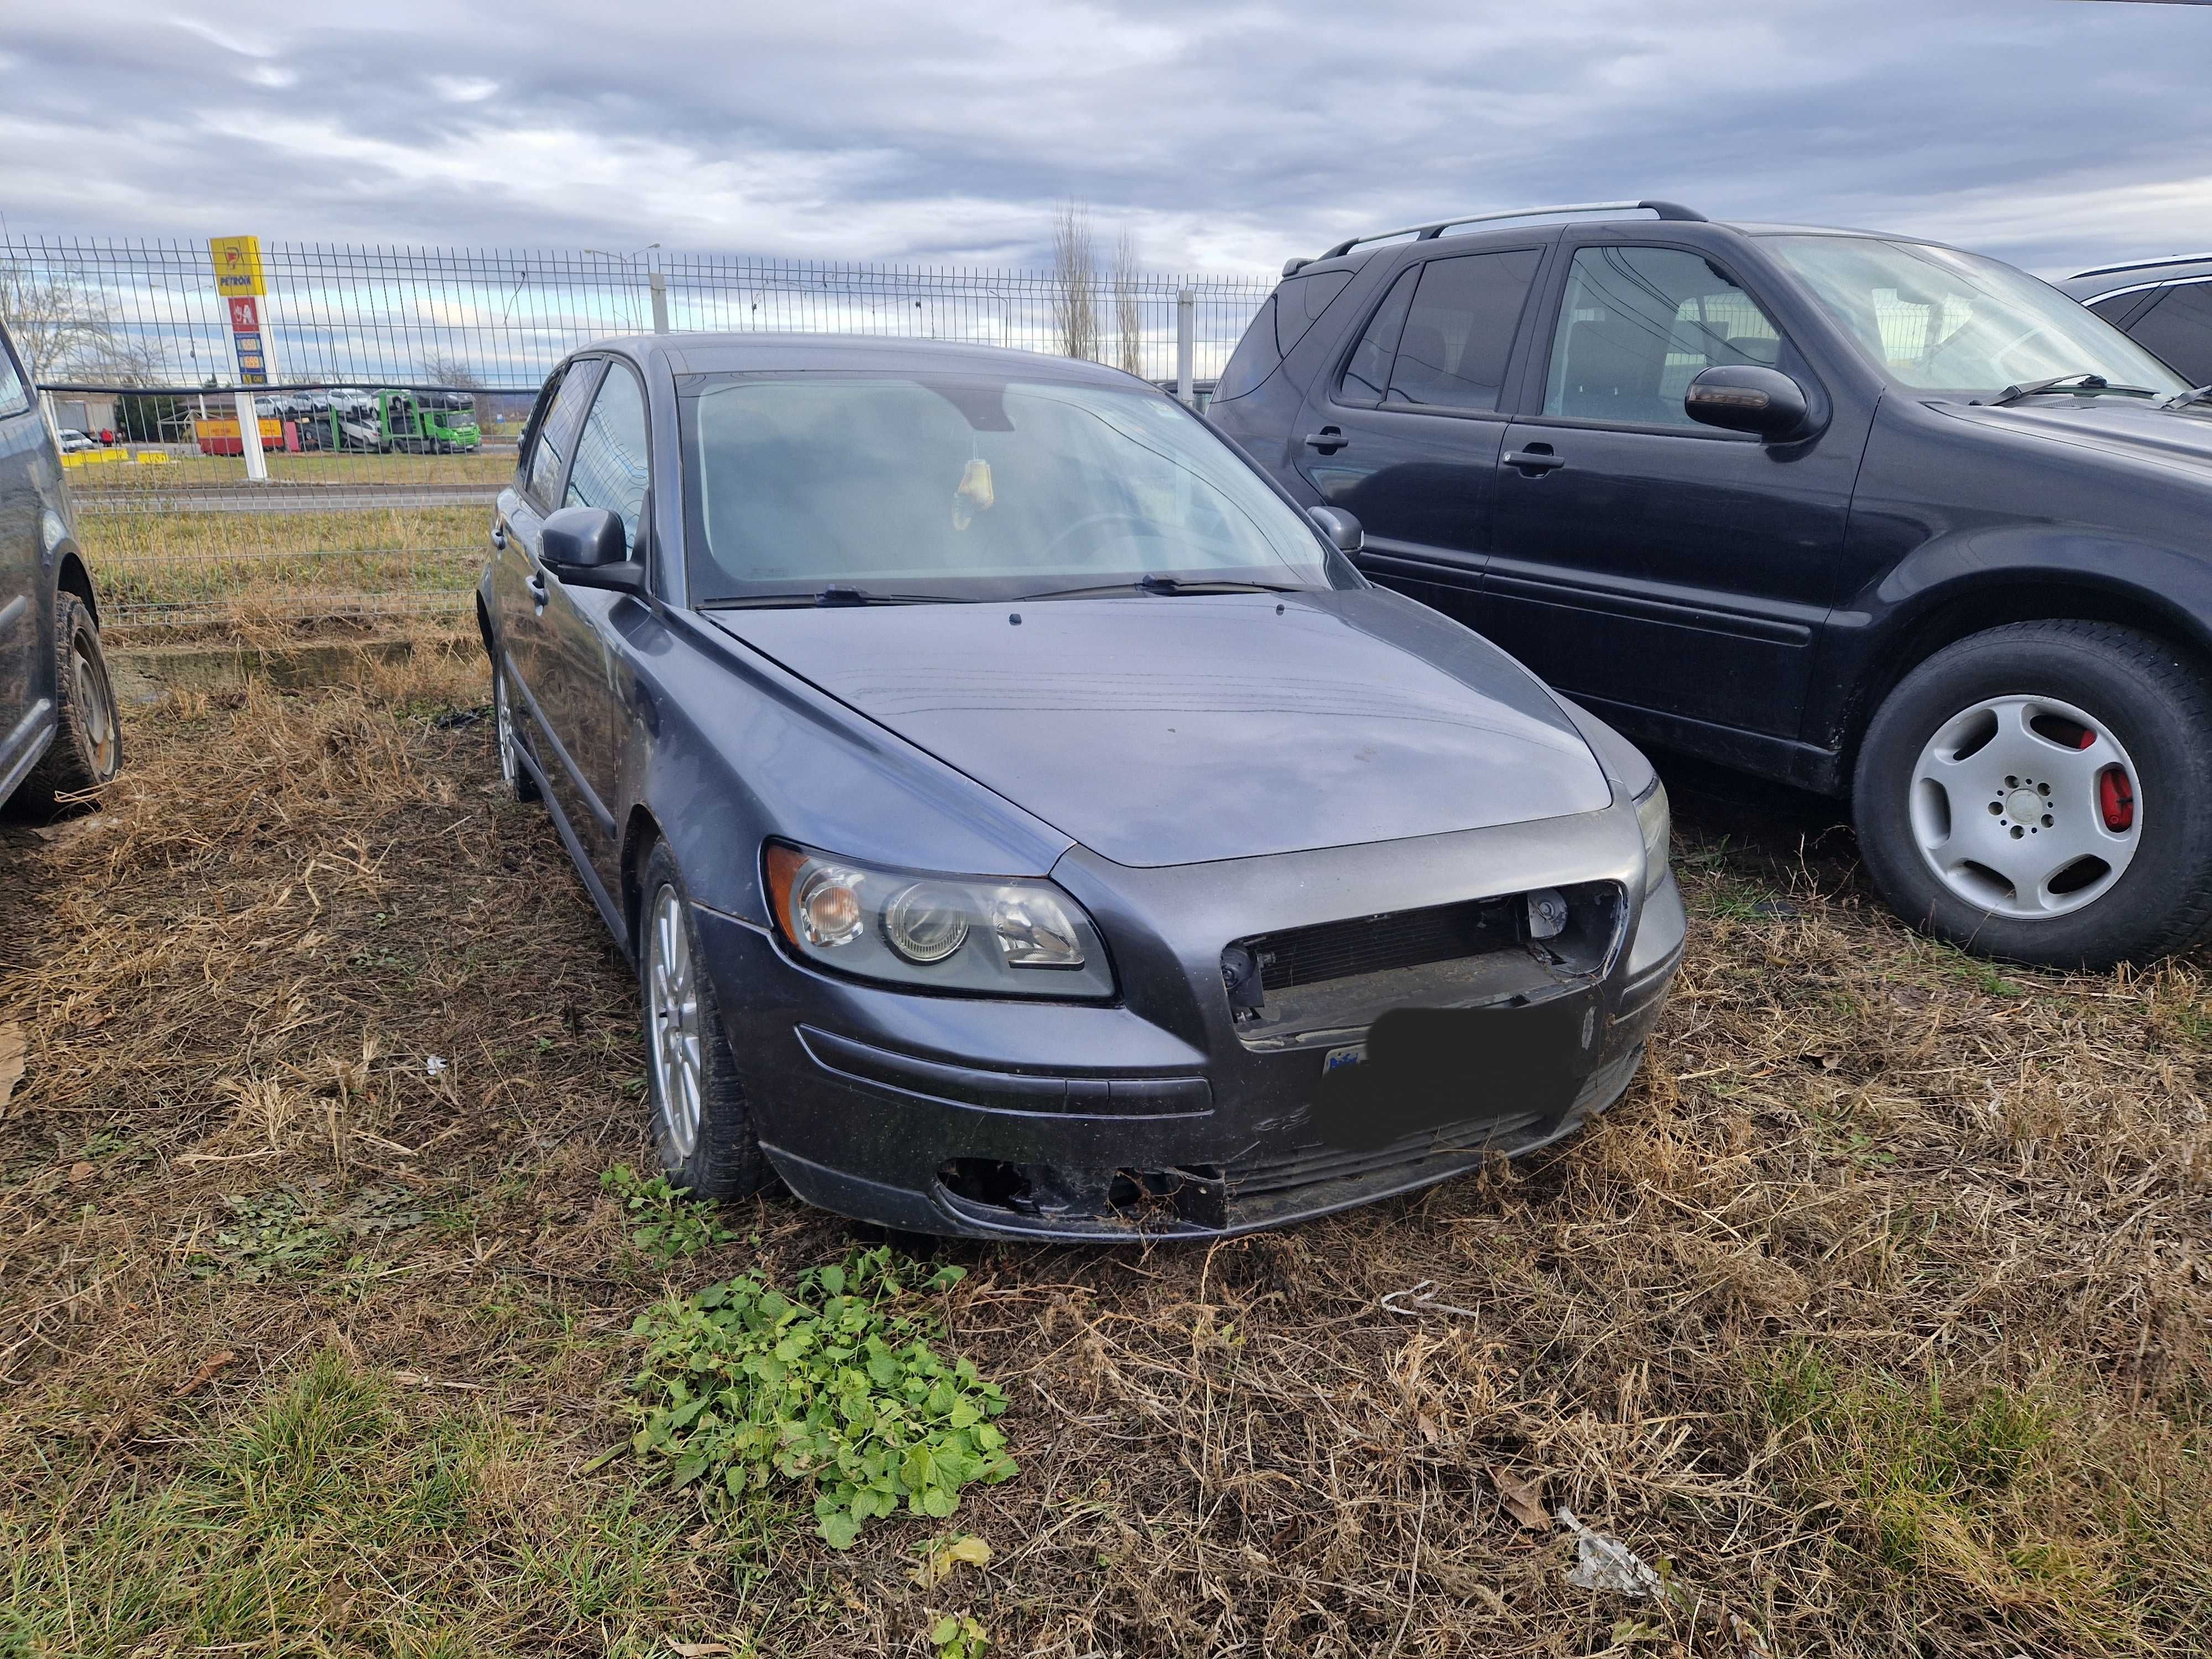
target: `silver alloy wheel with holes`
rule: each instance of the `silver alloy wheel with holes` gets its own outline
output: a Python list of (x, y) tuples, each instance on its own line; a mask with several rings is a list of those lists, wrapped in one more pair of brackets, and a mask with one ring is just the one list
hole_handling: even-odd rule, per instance
[(516, 787), (520, 775), (520, 763), (516, 751), (516, 739), (512, 708), (505, 673), (495, 668), (495, 714), (498, 757), (502, 780), (511, 791)]
[(111, 776), (116, 769), (117, 725), (105, 673), (88, 641), (80, 637), (72, 643), (71, 657), (76, 707), (82, 711), (83, 733), (90, 748), (94, 770), (102, 779)]
[(702, 1113), (702, 1026), (699, 990), (681, 896), (673, 884), (663, 884), (653, 894), (647, 933), (646, 975), (655, 1093), (669, 1140), (679, 1158), (689, 1159), (698, 1145)]
[(2109, 727), (2081, 708), (2051, 697), (2015, 695), (1986, 698), (1946, 720), (1923, 748), (1911, 781), (1910, 821), (1922, 857), (1945, 888), (1975, 908), (2011, 919), (2037, 921), (2063, 915), (2094, 902), (2120, 880), (2140, 845), (2144, 811), (2136, 766)]

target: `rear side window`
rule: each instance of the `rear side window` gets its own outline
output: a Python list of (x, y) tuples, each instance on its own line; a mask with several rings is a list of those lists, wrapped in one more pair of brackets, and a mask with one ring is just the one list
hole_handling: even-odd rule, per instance
[(585, 362), (571, 366), (539, 428), (529, 465), (527, 492), (540, 506), (549, 507), (556, 501), (561, 480), (582, 413), (596, 377), (597, 363)]
[(1421, 267), (1416, 265), (1401, 273), (1368, 325), (1346, 367), (1340, 392), (1348, 402), (1381, 402), (1389, 382), (1391, 366)]
[(1287, 356), (1329, 305), (1351, 281), (1350, 270), (1295, 276), (1280, 283), (1275, 293), (1275, 331), (1279, 355)]
[(646, 406), (638, 378), (625, 365), (611, 365), (575, 444), (575, 453), (563, 505), (604, 507), (615, 513), (623, 524), (626, 544), (635, 551), (639, 520), (648, 481)]
[(2140, 343), (2181, 374), (2193, 386), (2212, 383), (2212, 281), (2173, 285), (2132, 323), (2127, 331)]
[(1423, 266), (1389, 374), (1385, 401), (1468, 410), (1495, 410), (1499, 404), (1505, 368), (1516, 337), (1522, 311), (1541, 257), (1539, 249), (1517, 249), (1437, 259)]
[(1255, 314), (1224, 368), (1215, 389), (1215, 400), (1224, 401), (1246, 395), (1263, 383), (1280, 363), (1280, 353), (1277, 344), (1275, 296), (1271, 295)]
[(29, 408), (30, 399), (28, 386), (18, 367), (12, 350), (12, 343), (3, 333), (0, 333), (0, 418), (22, 413)]
[(1576, 252), (1553, 339), (1544, 410), (1546, 415), (1637, 424), (1695, 428), (1682, 403), (1689, 382), (1707, 368), (1723, 364), (1777, 367), (1783, 346), (1779, 332), (1755, 301), (1698, 253), (1660, 247), (1588, 246)]

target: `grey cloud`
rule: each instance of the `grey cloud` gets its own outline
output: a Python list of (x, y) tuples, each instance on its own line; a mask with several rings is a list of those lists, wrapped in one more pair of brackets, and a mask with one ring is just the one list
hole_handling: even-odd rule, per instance
[[(125, 0), (91, 16), (54, 9), (0, 25), (0, 46), (22, 63), (0, 132), (8, 159), (1, 204), (16, 229), (198, 235), (234, 228), (297, 239), (633, 247), (646, 244), (811, 255), (1037, 264), (1054, 202), (1087, 200), (1103, 222), (1131, 224), (1152, 265), (1264, 269), (1339, 235), (1437, 213), (1540, 201), (1663, 194), (1731, 216), (1873, 224), (1955, 239), (2048, 270), (2212, 242), (2212, 118), (2198, 92), (2212, 47), (2212, 9), (1992, 0), (1949, 5), (1838, 0), (1720, 9), (1704, 0), (1557, 0), (1551, 5), (1188, 6), (1152, 0), (1030, 8), (967, 0), (746, 9), (682, 1), (614, 11), (559, 0), (506, 12), (398, 0), (354, 18), (256, 0), (175, 26), (152, 0)], [(484, 81), (496, 90), (471, 103), (452, 91)]]

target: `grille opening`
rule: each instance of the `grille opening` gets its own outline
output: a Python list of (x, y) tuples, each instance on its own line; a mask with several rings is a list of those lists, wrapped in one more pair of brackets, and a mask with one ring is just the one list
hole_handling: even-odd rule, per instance
[(1344, 981), (1365, 981), (1379, 990), (1391, 982), (1372, 977), (1492, 958), (1502, 965), (1517, 959), (1536, 974), (1538, 985), (1604, 969), (1618, 940), (1625, 900), (1622, 888), (1614, 882), (1594, 882), (1553, 890), (1567, 902), (1567, 923), (1554, 937), (1533, 939), (1528, 922), (1528, 893), (1516, 893), (1447, 905), (1375, 915), (1257, 935), (1234, 942), (1222, 951), (1222, 978), (1236, 1020), (1245, 1025), (1267, 1023), (1273, 998)]
[(1274, 992), (1367, 974), (1419, 966), (1513, 948), (1522, 941), (1523, 902), (1516, 896), (1346, 920), (1257, 936), (1241, 943), (1257, 962), (1262, 991)]

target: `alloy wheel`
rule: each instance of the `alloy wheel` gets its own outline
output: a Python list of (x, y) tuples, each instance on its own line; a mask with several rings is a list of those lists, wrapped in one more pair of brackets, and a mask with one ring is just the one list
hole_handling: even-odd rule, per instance
[(502, 670), (495, 674), (495, 714), (498, 756), (502, 780), (511, 790), (517, 783), (520, 769), (514, 718), (505, 677)]
[(2013, 695), (1984, 699), (1945, 721), (1921, 750), (1911, 781), (1910, 818), (1916, 843), (1929, 867), (1951, 892), (1979, 909), (2016, 920), (2045, 920), (2078, 910), (2106, 895), (2123, 877), (2140, 845), (2144, 809), (2136, 765), (2111, 728), (2081, 708), (2046, 696)]
[(677, 1157), (689, 1159), (698, 1144), (702, 1113), (702, 1040), (699, 987), (680, 895), (672, 884), (662, 884), (653, 895), (647, 931), (647, 989), (656, 1098)]

